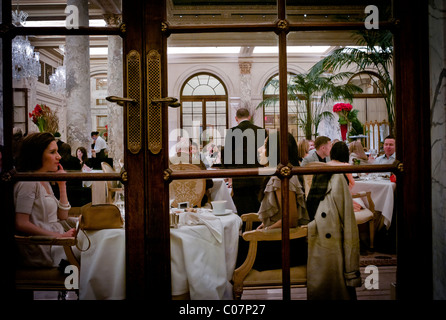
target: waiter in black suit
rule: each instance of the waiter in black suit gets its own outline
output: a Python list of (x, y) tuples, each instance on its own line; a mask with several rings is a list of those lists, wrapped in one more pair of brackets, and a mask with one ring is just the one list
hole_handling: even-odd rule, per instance
[[(224, 168), (255, 168), (262, 167), (258, 160), (257, 148), (264, 144), (266, 136), (266, 130), (253, 124), (248, 109), (241, 108), (237, 110), (235, 119), (238, 125), (228, 130), (226, 134), (225, 141), (224, 154), (222, 160)], [(242, 178), (232, 178), (233, 200), (239, 216), (245, 213), (258, 212), (260, 206), (260, 202), (258, 198), (259, 193), (262, 186), (263, 177), (253, 178), (244, 177)]]

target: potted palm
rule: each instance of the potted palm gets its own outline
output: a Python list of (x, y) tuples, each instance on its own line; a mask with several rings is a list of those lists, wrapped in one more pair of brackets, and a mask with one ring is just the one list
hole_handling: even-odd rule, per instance
[[(322, 111), (326, 103), (330, 101), (343, 98), (352, 102), (353, 94), (362, 92), (362, 89), (355, 85), (349, 83), (343, 84), (340, 82), (344, 79), (352, 76), (352, 72), (340, 72), (336, 74), (328, 74), (321, 70), (318, 72), (313, 72), (302, 74), (293, 75), (287, 89), (288, 93), (288, 100), (294, 102), (303, 104), (305, 111), (302, 116), (298, 118), (299, 126), (304, 130), (305, 138), (309, 140), (318, 135), (318, 127), (323, 118), (333, 118), (333, 114), (329, 111)], [(278, 101), (278, 97), (275, 96), (264, 99), (256, 108), (265, 107)], [(273, 79), (265, 86), (264, 90), (270, 85), (279, 87), (279, 79)], [(296, 111), (298, 116), (301, 114)]]
[[(312, 67), (311, 72), (318, 74), (323, 70), (329, 70), (336, 71), (344, 67), (355, 66), (358, 72), (372, 69), (378, 73), (382, 85), (374, 83), (385, 99), (390, 129), (391, 133), (394, 133), (395, 124), (394, 103), (394, 86), (390, 72), (393, 59), (393, 42), (392, 33), (387, 30), (372, 30), (360, 30), (354, 32), (354, 37), (359, 47), (342, 47), (334, 50), (327, 56)], [(374, 82), (379, 80), (371, 78)]]

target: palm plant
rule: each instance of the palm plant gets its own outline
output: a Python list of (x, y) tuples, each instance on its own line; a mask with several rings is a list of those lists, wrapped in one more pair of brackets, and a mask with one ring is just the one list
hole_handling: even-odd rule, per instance
[[(325, 74), (323, 70), (318, 73), (314, 72), (310, 73), (293, 75), (287, 88), (288, 96), (288, 101), (293, 101), (297, 107), (301, 102), (304, 104), (305, 110), (302, 117), (298, 117), (298, 124), (304, 130), (305, 138), (310, 140), (314, 136), (318, 136), (318, 127), (323, 118), (333, 118), (333, 114), (328, 111), (322, 111), (326, 102), (342, 98), (351, 101), (355, 93), (362, 92), (362, 89), (355, 85), (351, 84), (337, 84), (344, 79), (344, 78), (352, 76), (352, 72), (342, 72), (332, 75)], [(277, 102), (279, 98), (276, 96), (265, 98), (256, 108), (268, 106)], [(265, 86), (264, 91), (269, 85), (278, 88), (279, 84), (279, 79), (273, 79)], [(296, 109), (296, 113), (299, 115)]]
[[(384, 97), (386, 104), (391, 134), (394, 130), (395, 115), (394, 112), (394, 87), (390, 72), (393, 59), (393, 40), (391, 32), (386, 30), (371, 30), (363, 30), (355, 31), (354, 35), (356, 42), (360, 48), (355, 48), (349, 47), (339, 48), (333, 51), (326, 57), (314, 65), (310, 71), (310, 73), (320, 74), (321, 70), (327, 70), (336, 71), (344, 67), (356, 66), (357, 71), (364, 71), (368, 69), (373, 69), (378, 73), (380, 80), (372, 78), (379, 91)], [(382, 84), (375, 83), (382, 80)]]

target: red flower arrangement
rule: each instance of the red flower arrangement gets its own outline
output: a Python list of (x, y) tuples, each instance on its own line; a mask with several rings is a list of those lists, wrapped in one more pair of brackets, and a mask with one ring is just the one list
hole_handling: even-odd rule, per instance
[(339, 117), (338, 123), (339, 122), (341, 126), (341, 132), (342, 138), (345, 142), (346, 138), (346, 136), (348, 129), (348, 125), (350, 121), (349, 116), (349, 115), (353, 108), (351, 104), (347, 103), (338, 103), (333, 106), (333, 112), (334, 112), (338, 113)]
[(37, 104), (34, 109), (30, 114), (29, 112), (29, 117), (31, 118), (33, 123), (36, 124), (40, 132), (50, 132), (54, 134), (58, 129), (58, 118), (47, 105), (43, 104), (41, 105)]
[[(342, 113), (342, 116), (348, 116), (348, 114), (353, 108), (351, 104), (347, 103), (338, 103), (333, 106), (333, 112), (340, 113)], [(341, 121), (341, 118), (340, 119)]]

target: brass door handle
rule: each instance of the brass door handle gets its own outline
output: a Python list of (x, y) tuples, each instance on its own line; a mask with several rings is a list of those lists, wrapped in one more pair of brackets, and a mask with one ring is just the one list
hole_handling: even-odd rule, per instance
[(135, 99), (130, 98), (126, 98), (114, 96), (110, 96), (106, 97), (106, 100), (110, 102), (116, 103), (121, 106), (123, 106), (125, 102), (128, 102), (134, 105), (138, 103), (137, 102)]
[(154, 104), (159, 103), (164, 104), (166, 103), (170, 107), (176, 108), (181, 106), (182, 105), (178, 102), (177, 101), (178, 99), (171, 97), (164, 97), (166, 98), (162, 98), (151, 100), (151, 104)]

